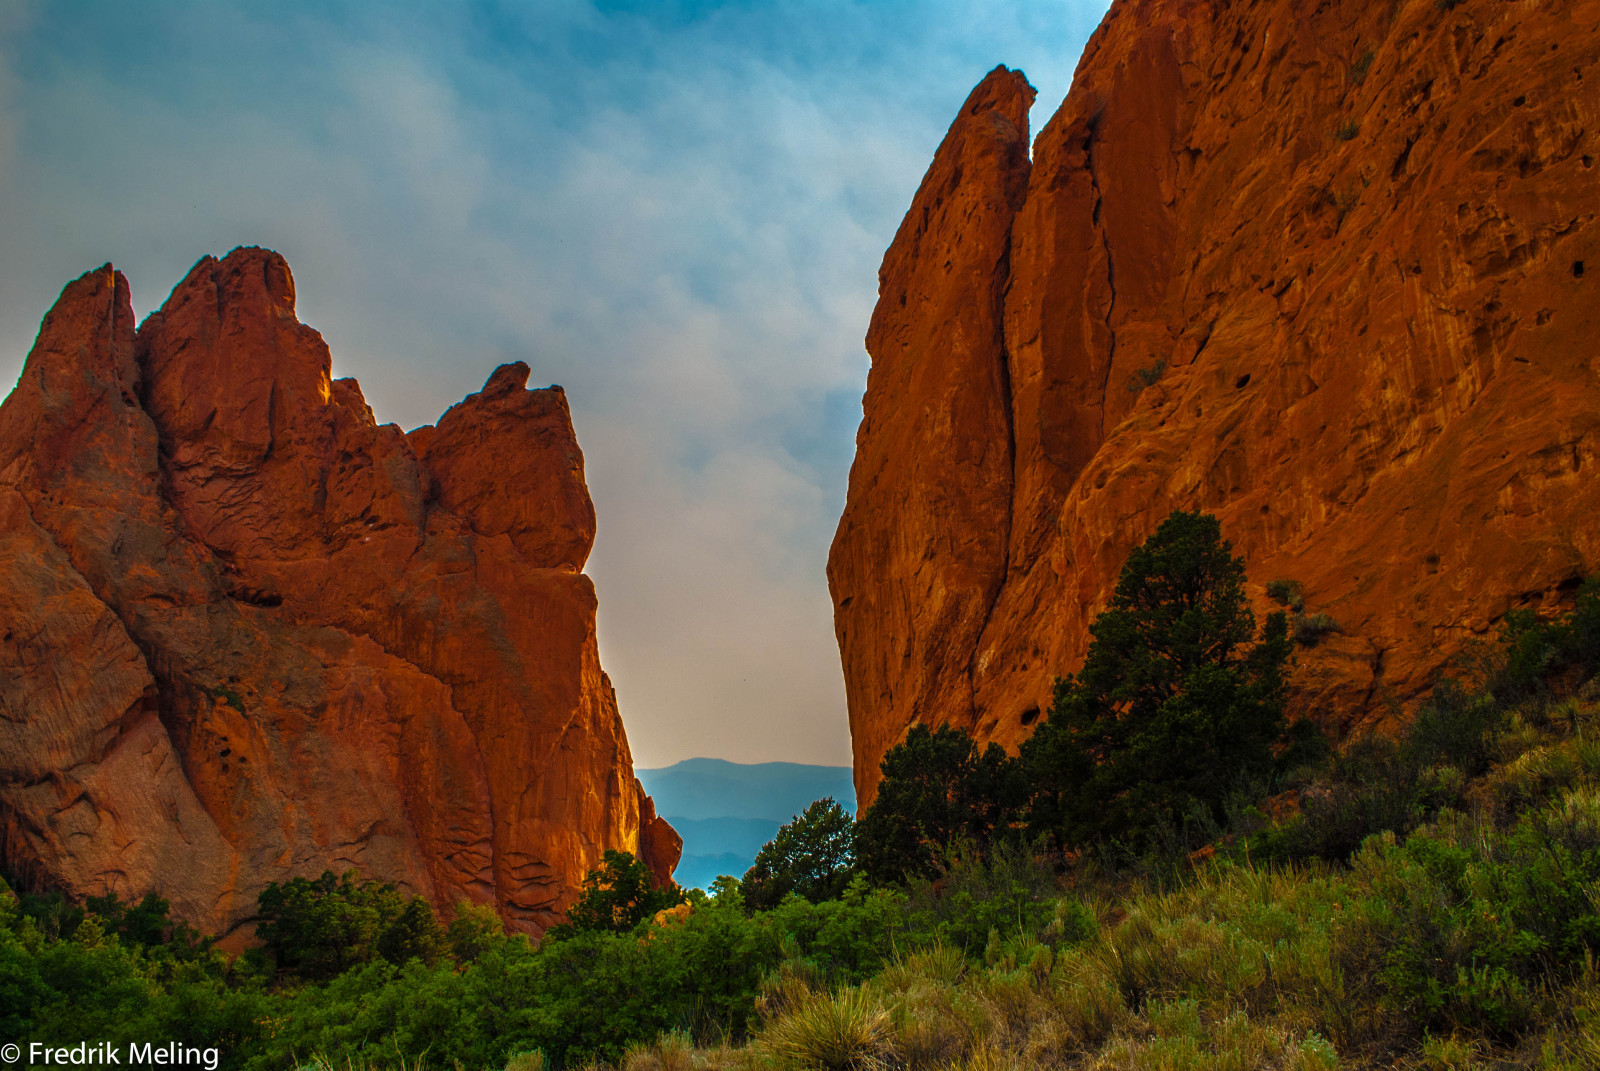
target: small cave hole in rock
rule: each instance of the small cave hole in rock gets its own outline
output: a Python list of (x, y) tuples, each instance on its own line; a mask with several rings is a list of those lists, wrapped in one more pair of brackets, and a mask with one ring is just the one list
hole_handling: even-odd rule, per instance
[(228, 757), (231, 753), (231, 748), (223, 747), (219, 752), (219, 756), (224, 758)]
[(1566, 578), (1556, 585), (1556, 591), (1563, 596), (1569, 595), (1576, 591), (1582, 584), (1584, 578), (1580, 576)]
[(1247, 373), (1238, 377), (1235, 382), (1236, 389), (1242, 389), (1248, 385), (1251, 379), (1251, 375)]
[(1585, 154), (1581, 158), (1581, 164), (1586, 169), (1592, 168), (1594, 161), (1594, 156)]
[(1518, 95), (1513, 101), (1513, 107), (1521, 107), (1525, 105), (1527, 101), (1526, 95)]
[(260, 607), (274, 608), (282, 605), (283, 597), (278, 593), (260, 591), (246, 587), (240, 587), (229, 592), (229, 597), (237, 601)]
[(1037, 707), (1032, 707), (1021, 712), (1019, 720), (1023, 726), (1031, 725), (1037, 720), (1040, 715), (1040, 709)]
[(1584, 276), (1585, 270), (1585, 263), (1581, 259), (1573, 262), (1572, 273), (1575, 278), (1580, 278)]

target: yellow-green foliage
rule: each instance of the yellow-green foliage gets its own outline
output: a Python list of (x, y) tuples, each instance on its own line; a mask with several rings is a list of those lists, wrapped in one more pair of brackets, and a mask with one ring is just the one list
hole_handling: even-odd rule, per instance
[(1171, 1004), (1155, 1003), (1148, 1010), (1148, 1031), (1118, 1037), (1088, 1064), (1093, 1068), (1139, 1068), (1145, 1071), (1250, 1071), (1282, 1068), (1297, 1071), (1333, 1071), (1339, 1062), (1332, 1045), (1316, 1035), (1297, 1038), (1280, 1026), (1255, 1022), (1242, 1010), (1207, 1022), (1196, 1001), (1179, 1001)]
[[(652, 1044), (636, 1043), (628, 1047), (621, 1062), (621, 1071), (696, 1071), (693, 1056), (694, 1045), (692, 1038), (683, 1032), (673, 1031), (659, 1036)], [(529, 1071), (542, 1071), (541, 1067)]]
[(504, 1071), (545, 1071), (545, 1063), (543, 1053), (536, 1050), (531, 1052), (515, 1053), (508, 1058)]
[(858, 989), (821, 994), (796, 964), (771, 979), (759, 1052), (790, 1067), (897, 1067), (912, 1071), (1030, 1071), (1049, 1067), (1330, 1071), (1341, 1065), (1458, 1069), (1514, 1066), (1564, 1071), (1600, 1067), (1600, 986), (1592, 960), (1581, 958), (1589, 901), (1600, 901), (1584, 860), (1600, 858), (1600, 718), (1587, 700), (1521, 709), (1500, 726), (1490, 744), (1500, 763), (1471, 784), (1453, 766), (1430, 767), (1422, 777), (1444, 798), (1469, 800), (1472, 813), (1446, 809), (1411, 833), (1375, 835), (1347, 866), (1328, 863), (1261, 865), (1218, 857), (1172, 888), (1108, 899), (1060, 898), (1098, 921), (1087, 940), (1050, 946), (1041, 938), (991, 936), (982, 952), (936, 947), (901, 955)]
[(979, 968), (951, 949), (937, 948), (903, 956), (857, 991), (791, 999), (766, 1027), (760, 1046), (789, 1066), (843, 1068), (891, 1064), (909, 1069), (1032, 1069), (1070, 1064), (1110, 1068), (1288, 1068), (1331, 1071), (1337, 1062), (1334, 1043), (1326, 1038), (1327, 1009), (1343, 997), (1329, 934), (1353, 895), (1347, 881), (1324, 868), (1272, 871), (1220, 865), (1181, 889), (1132, 901), (1125, 916), (1079, 948), (1052, 949), (1040, 944), (1014, 949)]

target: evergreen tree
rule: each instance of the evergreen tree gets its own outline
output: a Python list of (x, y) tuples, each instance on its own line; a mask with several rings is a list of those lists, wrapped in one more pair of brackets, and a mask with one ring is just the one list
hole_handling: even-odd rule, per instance
[(877, 796), (857, 826), (857, 855), (870, 879), (884, 884), (904, 881), (911, 876), (934, 876), (949, 847), (961, 842), (984, 853), (996, 838), (1011, 835), (1025, 807), (1028, 790), (1019, 765), (994, 743), (981, 751), (967, 733), (946, 725), (934, 730), (920, 724), (913, 726), (902, 743), (888, 751), (881, 763), (882, 778)]
[(1220, 821), (1223, 802), (1233, 787), (1268, 777), (1277, 764), (1276, 754), (1305, 732), (1285, 733), (1283, 674), (1291, 651), (1285, 614), (1271, 613), (1259, 637), (1243, 591), (1244, 567), (1211, 515), (1174, 511), (1127, 560), (1108, 608), (1094, 622), (1085, 663), (1077, 675), (1058, 682), (1049, 718), (1024, 745), (1021, 757), (1035, 791), (1029, 827), (1072, 846), (1105, 837), (1138, 844), (1161, 824), (1178, 825), (1198, 810)]
[(802, 814), (780, 828), (772, 840), (761, 849), (741, 883), (746, 904), (753, 910), (765, 910), (776, 906), (790, 893), (797, 893), (813, 903), (835, 898), (840, 895), (854, 873), (855, 822), (839, 804), (830, 797), (813, 802)]
[(450, 949), (446, 934), (429, 903), (419, 896), (409, 901), (399, 916), (386, 926), (378, 939), (377, 950), (385, 959), (400, 966), (414, 958), (420, 959), (430, 967), (448, 957)]
[(655, 889), (651, 873), (644, 863), (625, 851), (605, 850), (600, 868), (588, 872), (584, 882), (584, 891), (568, 910), (568, 923), (551, 928), (549, 936), (560, 939), (582, 931), (626, 932), (662, 910), (683, 902), (684, 896), (675, 885)]

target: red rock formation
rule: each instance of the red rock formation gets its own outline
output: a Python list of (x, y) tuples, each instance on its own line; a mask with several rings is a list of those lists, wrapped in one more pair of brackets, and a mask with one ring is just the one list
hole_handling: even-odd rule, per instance
[(329, 381), (330, 356), (318, 333), (297, 321), (288, 265), (267, 250), (239, 249), (220, 262), (205, 257), (136, 333), (125, 279), (107, 266), (70, 284), (45, 321), (17, 388), (0, 409), (0, 849), (13, 869), (76, 894), (161, 892), (180, 916), (213, 931), (246, 922), (266, 881), (355, 867), (447, 909), (459, 900), (494, 903), (510, 924), (534, 932), (554, 920), (606, 848), (634, 851), (667, 881), (681, 843), (638, 784), (610, 685), (597, 660), (594, 588), (581, 571), (594, 536), (594, 518), (563, 393), (524, 389), (528, 367), (507, 364), (431, 429), (378, 426), (353, 380)]
[(1126, 555), (1175, 507), (1211, 510), (1246, 561), (1257, 595), (1271, 578), (1299, 579), (1311, 611), (1331, 614), (1343, 631), (1299, 655), (1297, 704), (1337, 730), (1381, 722), (1420, 695), (1466, 640), (1487, 635), (1510, 606), (1555, 603), (1600, 562), (1600, 482), (1593, 478), (1600, 424), (1596, 307), (1584, 267), (1600, 264), (1600, 98), (1584, 81), (1600, 76), (1600, 2), (1577, 0), (1562, 12), (1483, 0), (1450, 5), (1262, 0), (1221, 6), (1190, 0), (1118, 0), (1085, 51), (1069, 96), (1035, 143), (1031, 168), (1013, 151), (975, 152), (982, 138), (1010, 145), (1025, 91), (1013, 73), (991, 73), (952, 126), (886, 258), (868, 348), (874, 360), (848, 501), (828, 566), (849, 697), (859, 799), (871, 801), (883, 752), (914, 722), (952, 723), (1014, 747), (1048, 705), (1052, 678), (1076, 668)]

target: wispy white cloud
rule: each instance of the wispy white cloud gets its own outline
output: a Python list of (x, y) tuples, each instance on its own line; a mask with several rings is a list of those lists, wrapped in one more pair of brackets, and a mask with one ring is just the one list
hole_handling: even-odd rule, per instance
[(638, 761), (656, 766), (694, 755), (847, 763), (848, 739), (823, 566), (842, 498), (868, 362), (860, 344), (875, 295), (877, 264), (946, 125), (970, 87), (996, 61), (1024, 67), (1052, 108), (1104, 3), (684, 2), (262, 7), (240, 3), (73, 4), (29, 9), (1, 2), (0, 110), (0, 383), (12, 381), (41, 315), (65, 280), (110, 258), (130, 274), (139, 310), (153, 309), (196, 257), (252, 242), (280, 249), (297, 272), (301, 317), (327, 336), (340, 374), (358, 376), (379, 417), (414, 427), (479, 385), (497, 362), (520, 358), (569, 391), (601, 527), (590, 570), (600, 591), (602, 659), (615, 681)]

